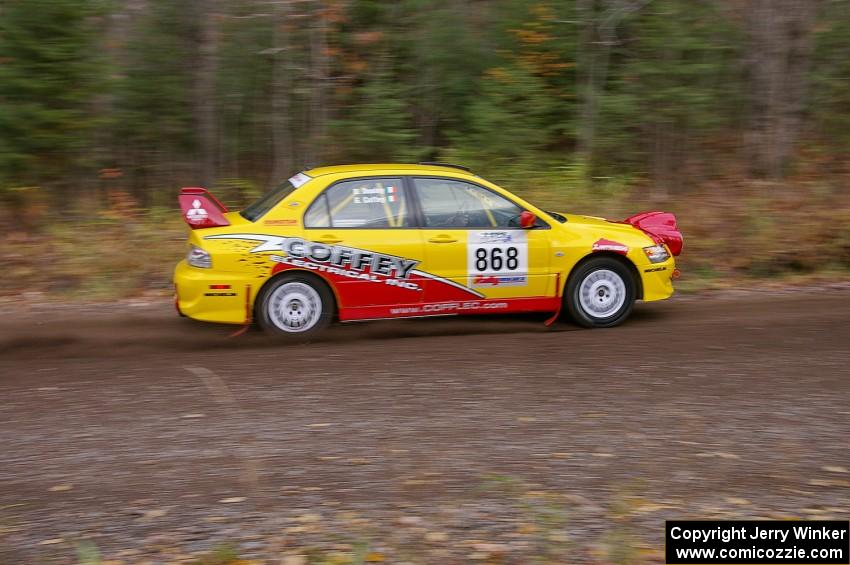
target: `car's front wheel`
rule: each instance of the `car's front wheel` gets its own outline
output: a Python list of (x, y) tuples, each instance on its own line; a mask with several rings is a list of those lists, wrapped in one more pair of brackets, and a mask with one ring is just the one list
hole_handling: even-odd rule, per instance
[(258, 298), (256, 314), (258, 323), (267, 332), (273, 335), (298, 339), (307, 339), (318, 334), (329, 326), (333, 318), (335, 304), (331, 292), (323, 283), (308, 275), (293, 274), (281, 277), (266, 285)]
[(606, 257), (601, 257), (588, 260), (572, 274), (568, 283), (565, 298), (568, 311), (574, 321), (585, 327), (611, 327), (619, 324), (627, 318), (633, 307), (636, 297), (636, 285), (633, 276), (628, 267), (618, 260)]

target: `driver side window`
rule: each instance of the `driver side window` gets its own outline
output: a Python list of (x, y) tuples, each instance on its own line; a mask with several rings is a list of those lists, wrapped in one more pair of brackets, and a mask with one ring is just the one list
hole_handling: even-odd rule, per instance
[(523, 210), (511, 201), (491, 191), (470, 183), (450, 179), (436, 178), (414, 178), (413, 183), (424, 215), (424, 228), (499, 228), (518, 227), (518, 217)]

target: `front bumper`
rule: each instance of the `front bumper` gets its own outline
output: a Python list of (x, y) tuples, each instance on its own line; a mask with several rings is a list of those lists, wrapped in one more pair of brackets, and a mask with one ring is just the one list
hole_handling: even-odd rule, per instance
[(256, 293), (262, 281), (254, 277), (231, 273), (223, 273), (210, 269), (199, 269), (191, 266), (183, 259), (175, 268), (173, 280), (175, 288), (175, 304), (179, 313), (194, 319), (211, 322), (235, 324), (249, 323), (251, 319), (251, 310)]

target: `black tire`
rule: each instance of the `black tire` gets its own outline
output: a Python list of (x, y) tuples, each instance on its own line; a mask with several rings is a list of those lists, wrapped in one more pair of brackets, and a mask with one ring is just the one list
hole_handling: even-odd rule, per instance
[(295, 341), (308, 340), (322, 333), (331, 323), (334, 317), (336, 307), (334, 298), (328, 286), (313, 276), (295, 273), (281, 276), (264, 286), (256, 301), (255, 318), (262, 329), (270, 335)]
[(577, 268), (570, 277), (564, 297), (566, 309), (574, 322), (586, 328), (602, 328), (615, 326), (623, 322), (631, 313), (636, 297), (636, 284), (631, 270), (620, 261), (607, 257), (599, 257), (588, 260)]

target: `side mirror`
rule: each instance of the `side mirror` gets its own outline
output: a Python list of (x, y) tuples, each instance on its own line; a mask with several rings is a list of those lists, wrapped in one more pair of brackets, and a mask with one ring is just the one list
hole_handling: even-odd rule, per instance
[(521, 228), (526, 229), (530, 229), (534, 227), (537, 219), (535, 215), (531, 212), (526, 210), (522, 212), (519, 216), (519, 224)]

